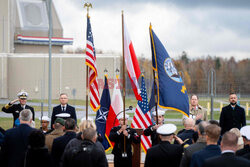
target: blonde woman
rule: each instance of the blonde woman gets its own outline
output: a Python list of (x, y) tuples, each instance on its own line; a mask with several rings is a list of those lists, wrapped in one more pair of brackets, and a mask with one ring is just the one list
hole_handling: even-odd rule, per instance
[(92, 129), (96, 130), (96, 126), (94, 122), (92, 121), (94, 120), (86, 120), (82, 119), (79, 125), (79, 128), (78, 133), (80, 133), (85, 129), (90, 128), (94, 128)]
[(237, 128), (233, 128), (229, 131), (235, 134), (238, 138), (238, 144), (237, 142), (238, 148), (237, 150), (239, 150), (243, 148), (244, 146), (243, 138), (242, 137), (240, 133), (240, 130)]

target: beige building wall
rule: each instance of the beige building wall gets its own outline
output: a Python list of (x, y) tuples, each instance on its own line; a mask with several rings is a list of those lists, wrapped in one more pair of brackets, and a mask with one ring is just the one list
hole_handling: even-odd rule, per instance
[[(5, 76), (3, 80), (4, 82), (3, 93), (0, 91), (1, 98), (7, 98), (12, 99), (16, 98), (16, 94), (21, 90), (24, 90), (28, 92), (31, 99), (39, 99), (43, 98), (48, 99), (48, 54), (10, 54), (6, 55), (1, 55), (0, 60), (4, 59), (4, 62), (0, 64), (0, 69), (4, 69)], [(67, 93), (71, 99), (85, 99), (86, 93), (86, 74), (85, 55), (81, 54), (52, 54), (52, 98), (57, 99), (59, 94), (63, 92)], [(98, 79), (101, 79), (103, 83), (104, 75), (104, 69), (107, 68), (109, 78), (115, 78), (115, 72), (116, 68), (120, 68), (120, 55), (113, 55), (101, 54), (103, 55), (97, 55)], [(72, 93), (74, 88), (76, 92), (74, 97)], [(100, 87), (100, 95), (102, 91)]]
[(9, 11), (9, 0), (1, 0), (0, 3), (0, 53), (9, 53), (10, 51), (10, 28)]
[(7, 73), (8, 75), (7, 67), (8, 61), (7, 54), (0, 54), (0, 97), (3, 98), (8, 98), (8, 78)]

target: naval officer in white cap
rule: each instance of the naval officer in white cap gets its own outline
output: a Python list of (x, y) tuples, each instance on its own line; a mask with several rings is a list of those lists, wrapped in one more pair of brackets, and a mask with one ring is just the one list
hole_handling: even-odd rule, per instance
[[(132, 146), (131, 148), (132, 143), (139, 143), (140, 141), (140, 137), (139, 137), (134, 129), (129, 127), (128, 125), (128, 121), (129, 115), (127, 114), (125, 114), (125, 119), (124, 121), (123, 112), (121, 112), (117, 117), (117, 118), (119, 121), (120, 125), (112, 128), (109, 136), (110, 141), (115, 142), (115, 143), (114, 147), (112, 151), (112, 154), (114, 154), (114, 167), (132, 167)], [(124, 150), (124, 140), (125, 138), (126, 146), (126, 150)]]
[(164, 164), (165, 167), (179, 167), (180, 162), (181, 160), (183, 149), (182, 145), (176, 144), (171, 144), (175, 136), (174, 132), (176, 131), (177, 127), (173, 124), (164, 124), (157, 129), (157, 134), (158, 132), (161, 141), (160, 143), (148, 149), (145, 161), (145, 167), (156, 167), (161, 166)]
[(156, 124), (156, 112), (155, 110), (152, 114), (154, 119), (154, 123), (144, 130), (144, 135), (147, 136), (151, 136), (152, 146), (153, 146), (159, 143), (159, 141), (160, 141), (157, 133), (156, 132), (157, 129), (162, 125), (163, 125), (164, 121), (164, 117), (165, 111), (164, 111), (160, 109), (158, 109), (158, 124)]
[[(13, 115), (14, 120), (13, 121), (13, 127), (15, 127), (19, 125), (20, 123), (19, 119), (17, 118), (19, 118), (19, 114), (23, 109), (27, 109), (31, 110), (32, 114), (32, 118), (33, 122), (35, 119), (35, 115), (34, 108), (26, 104), (27, 103), (28, 93), (24, 91), (22, 91), (17, 94), (17, 96), (18, 98), (12, 101), (5, 105), (2, 109), (3, 112), (8, 113), (12, 113)], [(18, 102), (16, 101), (19, 101), (19, 104), (14, 104), (14, 103)]]

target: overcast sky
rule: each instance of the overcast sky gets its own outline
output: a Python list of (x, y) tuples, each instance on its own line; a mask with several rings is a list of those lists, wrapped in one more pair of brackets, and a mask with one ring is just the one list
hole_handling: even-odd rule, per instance
[[(121, 11), (124, 11), (125, 22), (136, 52), (137, 56), (151, 57), (149, 30), (149, 24), (151, 23), (154, 31), (158, 37), (162, 42), (172, 58), (176, 58), (181, 55), (182, 51), (186, 51), (190, 58), (195, 58), (209, 55), (213, 56), (228, 57), (234, 56), (238, 60), (245, 58), (250, 58), (250, 0), (211, 0), (207, 1), (203, 0), (91, 0), (93, 7), (90, 11), (92, 30), (96, 49), (102, 50), (106, 52), (114, 51), (116, 53), (122, 53), (121, 16)], [(64, 37), (70, 37), (74, 38), (74, 43), (73, 47), (81, 47), (85, 48), (86, 42), (86, 9), (83, 8), (84, 0), (53, 0), (64, 30)]]

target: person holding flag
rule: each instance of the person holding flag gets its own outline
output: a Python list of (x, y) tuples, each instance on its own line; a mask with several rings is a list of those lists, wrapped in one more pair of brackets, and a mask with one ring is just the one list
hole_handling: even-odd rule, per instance
[[(112, 154), (114, 154), (114, 167), (132, 167), (132, 143), (140, 143), (140, 137), (139, 137), (134, 129), (129, 127), (128, 125), (128, 121), (129, 115), (127, 114), (125, 114), (125, 120), (123, 117), (123, 112), (120, 112), (117, 117), (118, 120), (120, 125), (117, 126), (112, 128), (110, 132), (109, 138), (110, 140), (111, 141), (115, 143), (114, 147), (112, 151)], [(126, 145), (123, 144), (127, 143), (126, 144)]]
[(159, 136), (156, 132), (156, 131), (160, 126), (164, 124), (164, 117), (165, 111), (158, 109), (158, 124), (156, 124), (156, 112), (155, 110), (152, 114), (154, 118), (154, 124), (150, 125), (149, 127), (145, 129), (143, 133), (144, 133), (145, 136), (149, 136), (151, 137), (152, 145), (153, 146), (159, 143), (160, 141)]

